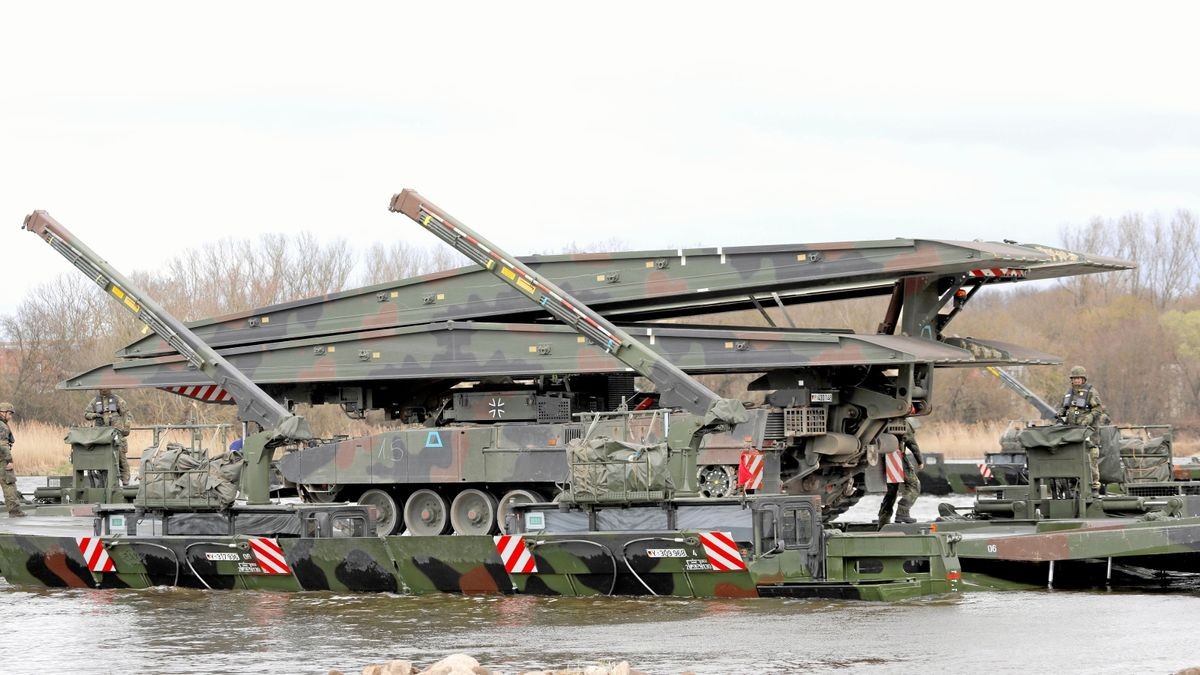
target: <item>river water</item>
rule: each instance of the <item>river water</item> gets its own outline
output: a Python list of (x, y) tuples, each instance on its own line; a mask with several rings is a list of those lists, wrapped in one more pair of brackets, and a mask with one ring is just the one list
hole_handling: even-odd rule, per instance
[[(624, 660), (649, 673), (967, 672), (1165, 673), (1200, 665), (1200, 590), (1171, 592), (1045, 591), (966, 594), (890, 604), (807, 600), (566, 599), (523, 597), (398, 596), (319, 593), (210, 592), (172, 589), (87, 591), (15, 588), (0, 582), (0, 673), (325, 673), (333, 668), (356, 673), (366, 665), (402, 657), (425, 666), (451, 653), (465, 652), (497, 671), (612, 664)], [(88, 520), (36, 517), (13, 521), (0, 517), (0, 528), (28, 531), (86, 526)], [(869, 520), (878, 506), (879, 496), (868, 496), (843, 518)], [(939, 498), (921, 498), (913, 515), (931, 519)]]

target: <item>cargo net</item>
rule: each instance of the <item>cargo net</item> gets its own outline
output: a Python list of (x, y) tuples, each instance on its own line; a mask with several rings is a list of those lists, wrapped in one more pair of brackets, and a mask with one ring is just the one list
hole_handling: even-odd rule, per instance
[(648, 413), (630, 412), (594, 413), (586, 433), (582, 437), (569, 440), (567, 444), (569, 495), (576, 503), (657, 501), (671, 497), (676, 489), (669, 468), (669, 452), (665, 438), (665, 411), (656, 411)]
[(800, 437), (824, 435), (827, 430), (827, 411), (825, 407), (819, 406), (806, 406), (806, 407), (784, 408), (784, 435), (790, 437)]
[(1171, 440), (1169, 436), (1157, 436), (1148, 438), (1140, 437), (1121, 437), (1120, 442), (1120, 456), (1124, 466), (1126, 483), (1166, 482), (1171, 480), (1171, 461), (1172, 455)]
[(572, 440), (568, 446), (570, 494), (577, 503), (598, 502), (640, 502), (666, 499), (675, 490), (668, 466), (668, 453), (666, 444), (642, 445), (604, 437)]
[(147, 507), (174, 507), (178, 506), (224, 508), (234, 503), (237, 496), (239, 480), (244, 463), (240, 458), (234, 459), (228, 453), (209, 458), (203, 450), (193, 450), (176, 443), (169, 443), (163, 448), (155, 448), (152, 453), (143, 458), (141, 472), (142, 480), (136, 502)]

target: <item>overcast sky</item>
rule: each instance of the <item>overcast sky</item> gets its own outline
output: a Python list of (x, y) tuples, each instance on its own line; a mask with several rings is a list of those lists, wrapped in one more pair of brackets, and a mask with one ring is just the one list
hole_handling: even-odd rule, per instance
[(303, 230), (349, 239), (355, 247), (402, 238), (434, 246), (435, 239), (386, 207), (391, 194), (410, 186), (516, 255), (615, 238), (636, 249), (912, 237), (1058, 242), (1059, 227), (1132, 211), (1159, 212), (1200, 208), (1200, 90), (1196, 85), (1198, 14), (1191, 3), (701, 3), (697, 2), (515, 3), (71, 3), (5, 3), (0, 16), (0, 252), (4, 287), (0, 312), (8, 312), (39, 283), (73, 269), (19, 226), (30, 210), (45, 209), (123, 271), (155, 269), (164, 259), (217, 238)]

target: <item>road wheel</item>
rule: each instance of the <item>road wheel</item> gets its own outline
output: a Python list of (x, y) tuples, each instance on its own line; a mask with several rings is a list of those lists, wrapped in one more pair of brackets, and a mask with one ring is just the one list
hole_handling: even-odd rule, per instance
[(730, 496), (737, 490), (736, 468), (726, 465), (708, 465), (701, 467), (698, 471), (699, 492), (701, 496), (715, 498)]
[(403, 512), (404, 520), (407, 525), (409, 533), (413, 535), (439, 535), (445, 532), (449, 523), (448, 514), (449, 507), (446, 501), (442, 496), (430, 489), (420, 489), (413, 493), (406, 501)]
[(497, 504), (495, 497), (488, 493), (477, 489), (465, 489), (454, 498), (450, 510), (450, 519), (455, 533), (462, 535), (487, 535), (492, 533), (496, 526)]
[(512, 511), (513, 505), (537, 502), (543, 501), (542, 497), (536, 493), (528, 490), (520, 489), (516, 489), (508, 492), (503, 496), (499, 503), (497, 511), (497, 522), (500, 532), (504, 534), (508, 533), (506, 525), (508, 516)]
[(376, 530), (378, 534), (387, 535), (394, 533), (400, 527), (400, 512), (395, 499), (391, 493), (380, 489), (368, 489), (358, 499), (358, 504), (373, 507), (376, 513)]

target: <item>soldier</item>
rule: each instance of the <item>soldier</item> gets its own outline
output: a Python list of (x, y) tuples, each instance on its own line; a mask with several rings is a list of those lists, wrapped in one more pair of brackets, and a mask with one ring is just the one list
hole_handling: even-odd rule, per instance
[[(895, 523), (915, 523), (916, 521), (910, 514), (910, 510), (920, 493), (920, 483), (917, 472), (924, 467), (923, 460), (914, 432), (919, 425), (918, 420), (906, 419), (906, 432), (899, 439), (901, 448), (896, 452), (901, 455), (903, 466), (903, 482), (889, 482), (887, 492), (882, 500), (879, 515), (879, 526), (885, 525), (892, 520), (892, 510), (899, 492), (900, 498), (895, 515)], [(911, 454), (911, 458), (905, 451)]]
[(1070, 386), (1065, 394), (1058, 413), (1058, 420), (1064, 424), (1089, 427), (1089, 431), (1086, 443), (1089, 448), (1092, 482), (1091, 489), (1093, 498), (1098, 496), (1100, 487), (1098, 432), (1097, 427), (1104, 422), (1107, 416), (1100, 398), (1093, 385), (1087, 382), (1087, 374), (1084, 367), (1077, 365), (1070, 370)]
[(86, 420), (94, 422), (95, 426), (111, 426), (119, 432), (117, 436), (120, 479), (122, 485), (128, 485), (130, 481), (130, 472), (127, 454), (127, 442), (126, 437), (130, 434), (131, 420), (126, 401), (118, 396), (114, 395), (110, 389), (100, 389), (98, 394), (85, 410), (84, 416)]
[(12, 447), (15, 443), (15, 439), (8, 425), (16, 411), (11, 403), (0, 403), (0, 461), (3, 465), (3, 496), (9, 517), (22, 517), (27, 516), (21, 508), (21, 498), (16, 486), (16, 480), (13, 462)]

